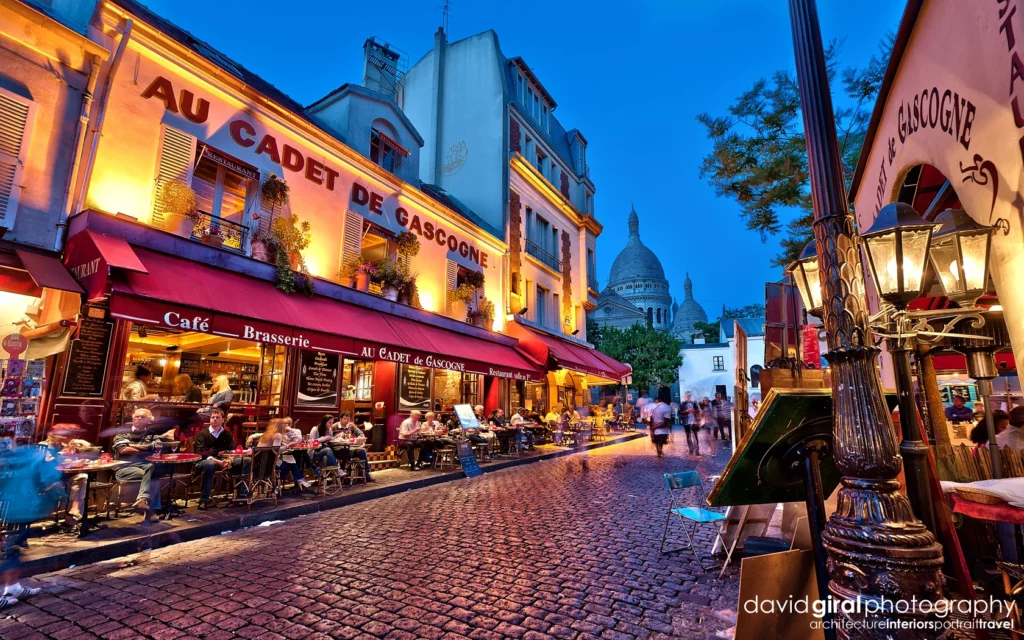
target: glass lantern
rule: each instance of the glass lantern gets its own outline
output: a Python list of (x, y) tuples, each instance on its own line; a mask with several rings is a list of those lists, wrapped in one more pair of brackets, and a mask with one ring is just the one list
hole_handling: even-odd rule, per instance
[(872, 276), (881, 297), (898, 308), (904, 308), (911, 301), (921, 296), (924, 289), (924, 270), (934, 226), (925, 221), (910, 205), (903, 203), (893, 203), (882, 208), (869, 229), (861, 235), (866, 247)]
[(821, 318), (823, 310), (819, 263), (814, 240), (812, 240), (804, 248), (797, 260), (787, 267), (786, 272), (792, 275), (805, 308), (809, 314)]
[(964, 306), (972, 306), (985, 291), (989, 276), (988, 263), (993, 227), (979, 224), (963, 209), (944, 211), (935, 218), (936, 227), (929, 252), (929, 258), (938, 277), (945, 296)]

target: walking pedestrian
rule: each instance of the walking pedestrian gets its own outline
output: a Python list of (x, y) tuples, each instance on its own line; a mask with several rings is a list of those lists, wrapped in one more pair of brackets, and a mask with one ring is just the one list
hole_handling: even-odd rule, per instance
[(701, 399), (698, 406), (700, 414), (699, 425), (699, 439), (704, 441), (705, 450), (713, 457), (717, 454), (717, 440), (713, 434), (713, 430), (717, 423), (713, 408), (709, 400), (706, 396)]
[(657, 457), (664, 457), (663, 448), (668, 441), (671, 430), (671, 408), (667, 403), (670, 398), (670, 389), (662, 386), (654, 403), (650, 405), (650, 418), (649, 427), (651, 438), (656, 450)]
[(695, 404), (692, 400), (690, 393), (686, 393), (683, 401), (680, 406), (680, 411), (686, 436), (688, 449), (691, 455), (700, 455), (700, 446), (698, 438), (699, 428), (697, 424), (697, 409)]

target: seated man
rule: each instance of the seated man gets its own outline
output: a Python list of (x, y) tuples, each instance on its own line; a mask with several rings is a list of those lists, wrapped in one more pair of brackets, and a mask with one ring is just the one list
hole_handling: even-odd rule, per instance
[[(45, 440), (40, 443), (50, 449), (51, 455), (59, 460), (65, 456), (84, 456), (94, 458), (99, 454), (100, 448), (93, 445), (85, 440), (74, 437), (81, 434), (85, 431), (75, 425), (65, 424), (55, 424), (50, 430)], [(86, 473), (79, 473), (69, 479), (68, 496), (68, 506), (63, 524), (64, 528), (74, 528), (80, 525), (84, 510), (87, 506), (86, 486), (88, 477)]]
[(350, 411), (345, 411), (340, 414), (338, 424), (333, 427), (331, 442), (343, 447), (343, 450), (348, 452), (348, 458), (355, 457), (361, 460), (364, 466), (366, 482), (375, 482), (370, 473), (370, 466), (365, 446), (350, 448), (348, 440), (352, 438), (358, 439), (366, 437), (363, 431), (355, 424)]
[[(401, 423), (399, 431), (399, 447), (405, 450), (409, 461), (410, 470), (415, 471), (421, 469), (420, 458), (423, 454), (422, 449), (422, 443), (419, 442), (419, 436), (422, 429), (421, 420), (422, 415), (418, 410), (413, 410), (408, 418)], [(416, 457), (418, 452), (420, 457)]]
[(194, 466), (193, 475), (201, 475), (201, 494), (198, 506), (198, 510), (207, 510), (210, 498), (213, 478), (216, 471), (224, 470), (230, 467), (230, 461), (218, 458), (220, 453), (233, 450), (235, 445), (232, 435), (224, 426), (225, 417), (223, 410), (214, 407), (209, 414), (210, 421), (209, 427), (198, 432), (195, 437), (193, 447), (193, 452), (205, 457)]
[(128, 482), (141, 481), (137, 501), (132, 505), (136, 510), (145, 515), (145, 523), (151, 523), (157, 520), (156, 510), (161, 508), (161, 495), (158, 484), (153, 482), (158, 477), (156, 465), (146, 461), (146, 457), (153, 455), (162, 444), (171, 442), (165, 434), (157, 434), (150, 431), (155, 420), (149, 408), (136, 408), (132, 415), (132, 421), (128, 429), (114, 436), (112, 448), (117, 459), (132, 463), (119, 469), (115, 474), (115, 479), (120, 482)]
[(525, 442), (528, 450), (534, 450), (535, 434), (526, 427), (527, 421), (527, 410), (521, 407), (518, 411), (513, 413), (510, 421), (510, 425), (517, 429), (518, 433), (517, 437), (520, 442)]

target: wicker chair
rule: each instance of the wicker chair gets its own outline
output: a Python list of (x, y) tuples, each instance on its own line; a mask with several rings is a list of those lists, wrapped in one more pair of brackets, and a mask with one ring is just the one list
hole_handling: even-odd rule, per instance
[(243, 473), (236, 483), (235, 488), (236, 496), (239, 489), (244, 487), (247, 491), (244, 499), (250, 511), (253, 503), (259, 500), (272, 499), (276, 507), (279, 490), (279, 479), (276, 466), (279, 455), (279, 447), (258, 447), (253, 449), (248, 476)]

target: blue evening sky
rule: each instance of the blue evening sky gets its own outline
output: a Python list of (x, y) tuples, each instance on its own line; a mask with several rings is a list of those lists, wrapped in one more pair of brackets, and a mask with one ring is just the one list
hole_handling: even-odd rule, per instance
[[(555, 113), (567, 129), (579, 128), (589, 140), (588, 160), (597, 190), (594, 208), (605, 229), (598, 242), (598, 275), (603, 288), (611, 263), (625, 242), (631, 201), (640, 215), (642, 238), (662, 260), (675, 297), (682, 301), (684, 273), (690, 272), (696, 298), (714, 319), (723, 307), (764, 301), (764, 281), (779, 279), (782, 271), (769, 265), (777, 250), (775, 237), (763, 244), (757, 234), (747, 231), (734, 202), (719, 197), (698, 175), (699, 163), (711, 146), (694, 115), (704, 111), (723, 116), (735, 97), (759, 78), (794, 66), (787, 3), (776, 0), (595, 2), (591, 0), (564, 0), (530, 4), (481, 0), (453, 0), (448, 28), (450, 41), (494, 28), (506, 57), (522, 55), (560, 105)], [(143, 0), (153, 9), (235, 59), (306, 105), (346, 82), (361, 82), (363, 40), (374, 35), (405, 51), (413, 64), (432, 46), (443, 0), (383, 0), (329, 3), (258, 0)], [(904, 4), (893, 0), (862, 0), (855, 4), (820, 0), (819, 9), (824, 39), (844, 39), (840, 64), (861, 66), (876, 52), (880, 38), (897, 27)]]

